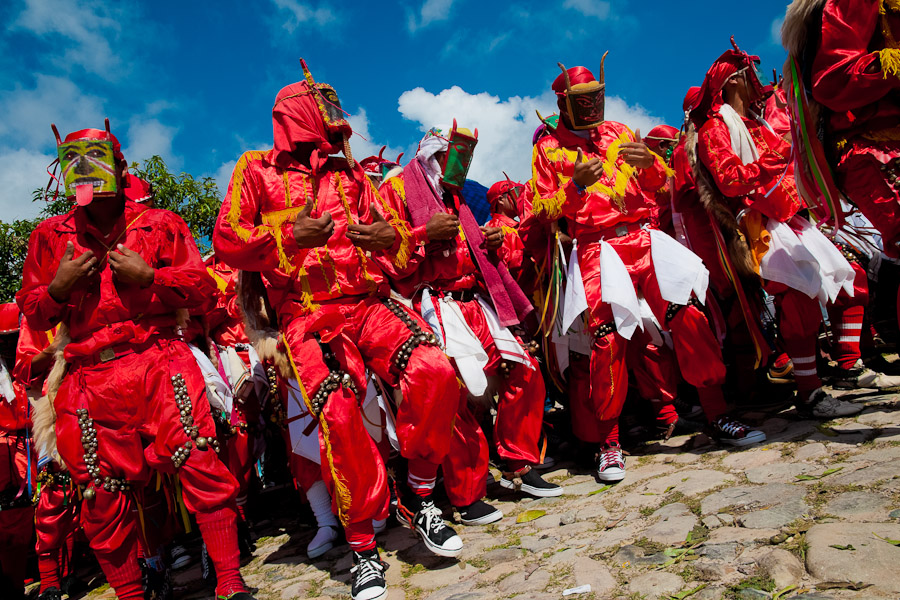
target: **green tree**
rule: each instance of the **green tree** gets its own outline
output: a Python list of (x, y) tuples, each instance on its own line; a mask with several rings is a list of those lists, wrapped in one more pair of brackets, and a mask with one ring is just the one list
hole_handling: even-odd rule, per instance
[[(175, 211), (183, 218), (194, 236), (200, 251), (204, 254), (211, 250), (211, 237), (221, 202), (215, 181), (207, 176), (198, 180), (188, 173), (172, 174), (161, 157), (155, 155), (142, 163), (132, 163), (131, 172), (152, 184), (154, 193), (154, 207)], [(27, 253), (29, 236), (38, 223), (47, 218), (68, 212), (72, 205), (63, 195), (52, 199), (48, 197), (37, 219), (24, 219), (6, 223), (0, 220), (0, 302), (12, 302), (21, 285), (22, 267)], [(45, 190), (40, 187), (33, 192), (33, 202), (44, 202)]]

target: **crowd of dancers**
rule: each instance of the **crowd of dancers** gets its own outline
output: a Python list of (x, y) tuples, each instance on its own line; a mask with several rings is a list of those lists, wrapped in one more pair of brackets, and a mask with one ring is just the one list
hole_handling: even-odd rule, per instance
[[(458, 557), (465, 541), (434, 501), (439, 484), (463, 527), (496, 522), (503, 514), (486, 500), (490, 463), (500, 467), (500, 486), (533, 497), (561, 496), (563, 489), (541, 477), (562, 434), (602, 482), (627, 478), (619, 431), (624, 407), (655, 424), (660, 439), (696, 426), (718, 443), (739, 447), (764, 442), (765, 434), (738, 419), (739, 410), (758, 406), (758, 375), (797, 388), (791, 400), (798, 417), (826, 420), (857, 414), (863, 405), (833, 397), (823, 388), (893, 388), (900, 380), (866, 368), (859, 347), (878, 266), (900, 255), (900, 47), (900, 5), (895, 1), (796, 0), (789, 8), (783, 34), (790, 55), (782, 79), (766, 84), (753, 57), (732, 43), (684, 98), (684, 123), (640, 133), (604, 117), (604, 72), (562, 65), (553, 85), (559, 113), (536, 120), (530, 182), (498, 181), (487, 192), (492, 218), (481, 225), (463, 193), (479, 136), (452, 118), (428, 130), (405, 166), (378, 155), (356, 162), (350, 151), (351, 128), (334, 88), (316, 81), (302, 60), (304, 78), (278, 92), (273, 110), (273, 148), (243, 153), (234, 169), (205, 259), (179, 216), (153, 207), (153, 188), (131, 174), (110, 126), (57, 135), (59, 185), (75, 205), (69, 213), (43, 221), (32, 234), (20, 292), (0, 313), (3, 362), (0, 378), (0, 566), (11, 590), (22, 591), (29, 542), (35, 537), (41, 600), (62, 598), (76, 535), (84, 535), (118, 598), (168, 598), (166, 550), (178, 530), (197, 524), (219, 599), (252, 599), (240, 573), (240, 552), (248, 550), (247, 497), (267, 429), (284, 439), (284, 460), (319, 524), (306, 552), (315, 559), (345, 539), (352, 555), (352, 599), (384, 599), (388, 588), (375, 540), (391, 514), (437, 556)], [(570, 421), (549, 436), (545, 416), (552, 406)]]

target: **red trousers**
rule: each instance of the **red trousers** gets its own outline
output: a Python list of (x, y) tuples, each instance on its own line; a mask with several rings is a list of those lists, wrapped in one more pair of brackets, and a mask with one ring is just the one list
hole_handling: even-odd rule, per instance
[(10, 501), (18, 495), (17, 505), (24, 500), (24, 507), (0, 510), (0, 573), (8, 578), (17, 592), (23, 592), (28, 552), (34, 521), (26, 480), (28, 475), (28, 457), (24, 432), (0, 430), (0, 492), (11, 494)]
[(255, 463), (258, 456), (258, 445), (260, 440), (256, 433), (258, 427), (260, 408), (256, 393), (252, 392), (247, 399), (241, 400), (235, 399), (231, 425), (233, 434), (226, 442), (222, 458), (228, 469), (238, 483), (237, 502), (240, 506), (245, 503)]
[[(882, 233), (884, 250), (890, 257), (898, 257), (897, 245), (900, 240), (900, 193), (890, 185), (881, 169), (882, 163), (877, 160), (873, 154), (853, 150), (853, 155), (845, 157), (836, 169), (839, 184), (851, 202), (857, 206), (868, 219)], [(883, 147), (879, 148), (880, 152), (895, 159), (900, 157), (900, 142), (886, 142)]]
[[(193, 421), (204, 437), (214, 436), (215, 432), (203, 377), (188, 346), (179, 340), (160, 339), (148, 349), (109, 361), (92, 364), (73, 364), (63, 381), (55, 400), (57, 419), (56, 427), (59, 451), (76, 482), (94, 488), (96, 497), (82, 503), (83, 526), (92, 548), (99, 553), (113, 553), (136, 542), (139, 526), (132, 512), (134, 494), (108, 491), (92, 482), (85, 466), (77, 409), (87, 409), (96, 431), (98, 465), (102, 476), (126, 479), (137, 492), (148, 482), (153, 471), (175, 473), (172, 455), (190, 439), (183, 430), (171, 377), (181, 374), (189, 394)], [(209, 445), (204, 451), (195, 446), (187, 460), (177, 470), (182, 486), (185, 505), (192, 513), (211, 513), (231, 504), (237, 488), (235, 480)]]
[[(511, 368), (508, 376), (501, 378), (496, 419), (494, 426), (494, 442), (499, 456), (507, 461), (510, 469), (514, 470), (541, 462), (539, 444), (546, 391), (537, 360), (530, 356), (530, 366), (518, 362), (507, 361)], [(486, 480), (489, 463), (489, 451), (486, 438), (467, 400), (468, 394), (464, 388), (459, 403), (450, 452), (442, 465), (446, 490), (451, 503), (456, 506), (466, 506), (486, 496)], [(466, 321), (484, 348), (489, 360), (484, 372), (489, 376), (496, 375), (503, 360), (495, 344), (478, 301), (457, 302)]]
[(80, 526), (80, 509), (81, 503), (76, 492), (68, 486), (57, 483), (42, 486), (38, 502), (35, 508), (35, 524), (37, 536), (36, 547), (36, 553), (41, 554), (53, 552), (65, 547), (67, 538), (75, 532)]
[(828, 311), (832, 329), (832, 345), (830, 355), (832, 359), (837, 362), (840, 368), (851, 368), (861, 356), (860, 343), (865, 308), (868, 304), (869, 297), (868, 278), (866, 272), (856, 261), (850, 263), (854, 271), (854, 293), (852, 297), (842, 290), (834, 303), (828, 307)]
[[(679, 369), (685, 381), (699, 389), (702, 396), (716, 396), (718, 403), (724, 404), (719, 389), (725, 378), (725, 369), (718, 344), (703, 313), (692, 305), (681, 307), (669, 321), (665, 317), (670, 304), (662, 298), (652, 264), (649, 233), (642, 230), (608, 241), (626, 266), (636, 290), (644, 297), (659, 322), (671, 331)], [(628, 342), (617, 333), (594, 338), (590, 360), (590, 393), (571, 398), (573, 431), (580, 440), (591, 443), (603, 443), (609, 430), (607, 423), (618, 419), (627, 394), (628, 378), (625, 356)], [(600, 326), (614, 321), (611, 307), (602, 301), (600, 267), (600, 243), (592, 243), (580, 248), (580, 262), (589, 309), (591, 330), (595, 333)]]
[[(339, 385), (327, 395), (319, 417), (323, 475), (335, 504), (336, 513), (344, 525), (381, 519), (386, 518), (390, 499), (382, 456), (363, 425), (360, 403), (366, 393), (366, 367), (391, 386), (400, 388), (403, 398), (395, 416), (402, 455), (409, 460), (422, 460), (438, 466), (449, 452), (453, 418), (459, 402), (459, 388), (453, 368), (439, 348), (423, 344), (413, 350), (404, 369), (400, 370), (395, 361), (398, 351), (413, 335), (409, 327), (375, 296), (346, 298), (324, 303), (309, 315), (293, 314), (294, 306), (279, 306), (284, 336), (307, 408), (331, 372), (319, 339), (334, 357), (329, 359), (342, 377), (347, 374), (358, 392), (352, 391), (348, 385)], [(429, 327), (415, 314), (403, 307), (409, 318), (427, 332)]]

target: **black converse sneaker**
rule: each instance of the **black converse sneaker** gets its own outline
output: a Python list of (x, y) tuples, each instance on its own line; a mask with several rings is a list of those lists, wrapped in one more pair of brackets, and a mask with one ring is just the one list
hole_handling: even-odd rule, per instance
[(498, 509), (481, 500), (479, 500), (469, 505), (458, 508), (461, 522), (465, 525), (484, 525), (498, 521), (503, 518), (503, 513)]
[(55, 587), (50, 587), (40, 594), (37, 598), (37, 600), (62, 600), (62, 595), (61, 590), (54, 586)]
[(500, 483), (501, 487), (508, 489), (516, 489), (535, 497), (554, 497), (561, 496), (563, 492), (562, 488), (558, 485), (544, 480), (538, 472), (529, 466), (523, 469), (514, 473), (503, 473)]
[(597, 476), (599, 480), (606, 482), (617, 482), (623, 480), (625, 476), (625, 460), (623, 452), (621, 448), (618, 444), (604, 446), (601, 450), (597, 459)]
[(415, 494), (409, 494), (404, 500), (403, 505), (398, 505), (397, 518), (400, 523), (415, 530), (422, 538), (427, 548), (439, 556), (452, 557), (458, 556), (462, 550), (462, 542), (454, 529), (445, 524), (441, 511), (434, 503), (432, 496), (422, 497)]
[(736, 419), (726, 416), (722, 416), (711, 424), (711, 434), (714, 439), (721, 443), (739, 447), (750, 445), (766, 441), (766, 436), (764, 432), (753, 429)]
[(380, 600), (387, 597), (387, 586), (384, 574), (388, 566), (385, 562), (381, 561), (377, 548), (361, 552), (353, 552), (353, 559), (354, 565), (350, 570), (352, 577), (351, 596), (352, 600)]

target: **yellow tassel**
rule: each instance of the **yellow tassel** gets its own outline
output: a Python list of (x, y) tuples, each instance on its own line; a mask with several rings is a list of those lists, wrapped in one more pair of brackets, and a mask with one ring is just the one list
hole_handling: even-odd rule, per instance
[(243, 154), (236, 165), (232, 176), (231, 205), (226, 216), (226, 221), (232, 228), (238, 237), (244, 241), (248, 241), (253, 232), (240, 225), (241, 207), (240, 201), (244, 172), (250, 161), (255, 160), (260, 160), (266, 153), (262, 151), (248, 151)]
[(405, 187), (400, 177), (394, 177), (389, 180), (392, 187), (405, 204), (406, 202), (405, 191)]
[(176, 502), (179, 507), (179, 512), (182, 518), (186, 534), (191, 532), (190, 519), (185, 505), (183, 499), (182, 490), (180, 482), (180, 478), (177, 473), (175, 476), (175, 486)]
[[(351, 496), (346, 481), (339, 476), (334, 467), (333, 453), (330, 441), (330, 431), (326, 420), (319, 415), (318, 420), (322, 432), (329, 469), (333, 480), (338, 516), (344, 526), (350, 525), (346, 511), (351, 506)], [(306, 389), (302, 382), (288, 343), (285, 342), (284, 346), (303, 400), (310, 413), (314, 414)]]
[(226, 293), (227, 283), (212, 267), (207, 267), (207, 270), (210, 275), (215, 281), (218, 289), (220, 293), (224, 295)]
[(900, 13), (900, 0), (883, 0), (882, 4), (880, 8), (880, 13), (884, 14), (889, 11), (897, 13)]
[(504, 236), (508, 236), (506, 235), (518, 237), (519, 235), (517, 229), (507, 226), (501, 226), (501, 231)]
[(401, 241), (395, 256), (392, 262), (400, 269), (405, 269), (411, 256), (411, 245), (412, 231), (408, 222), (398, 217), (391, 220), (390, 223), (401, 237)]
[(885, 48), (879, 52), (879, 56), (884, 78), (887, 79), (889, 74), (897, 78), (900, 78), (900, 49), (894, 48)]

